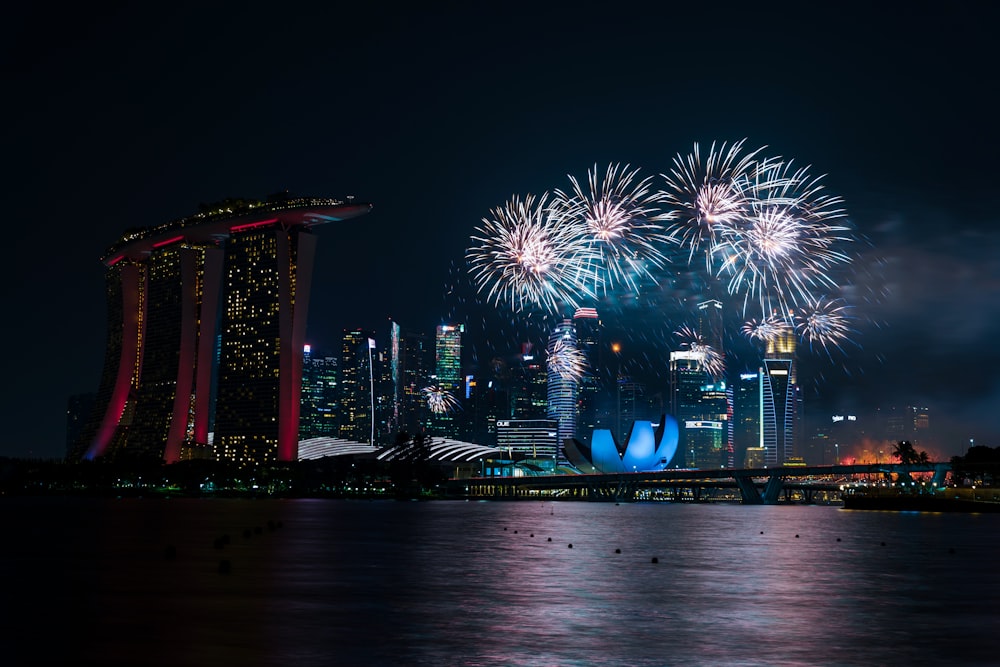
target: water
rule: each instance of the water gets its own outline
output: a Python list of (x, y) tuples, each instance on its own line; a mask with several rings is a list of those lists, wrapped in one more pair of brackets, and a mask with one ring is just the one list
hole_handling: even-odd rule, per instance
[[(8, 656), (15, 650), (22, 658), (4, 664), (167, 665), (806, 665), (996, 664), (1000, 653), (1000, 516), (851, 512), (832, 507), (526, 502), (427, 502), (296, 500), (201, 500), (0, 498), (5, 621), (0, 632)], [(229, 560), (231, 573), (219, 574), (221, 560)], [(222, 535), (230, 535), (230, 544), (215, 546)]]

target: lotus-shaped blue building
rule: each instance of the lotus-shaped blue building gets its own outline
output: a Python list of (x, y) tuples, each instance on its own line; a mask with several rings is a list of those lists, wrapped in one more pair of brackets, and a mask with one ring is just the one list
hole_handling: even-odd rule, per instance
[(615, 441), (611, 431), (606, 429), (594, 429), (590, 448), (575, 439), (567, 439), (564, 444), (566, 457), (573, 466), (585, 473), (600, 473), (647, 472), (665, 469), (670, 463), (676, 453), (678, 444), (678, 423), (672, 416), (663, 415), (656, 427), (649, 421), (634, 421), (625, 445), (620, 447)]

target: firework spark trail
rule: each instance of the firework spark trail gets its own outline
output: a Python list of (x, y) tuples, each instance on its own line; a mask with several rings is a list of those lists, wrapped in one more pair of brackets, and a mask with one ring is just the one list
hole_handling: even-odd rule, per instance
[(775, 315), (771, 315), (758, 320), (754, 319), (748, 320), (742, 327), (742, 332), (748, 339), (766, 342), (777, 340), (791, 328), (788, 323)]
[(808, 167), (793, 170), (790, 164), (770, 162), (771, 177), (747, 184), (745, 217), (742, 223), (720, 226), (716, 254), (722, 261), (716, 275), (727, 274), (729, 294), (743, 294), (745, 315), (750, 300), (756, 300), (765, 314), (775, 309), (786, 313), (790, 308), (815, 300), (814, 291), (837, 288), (836, 282), (828, 272), (834, 265), (850, 263), (851, 257), (838, 248), (854, 240), (848, 235), (849, 227), (837, 222), (845, 216), (840, 199), (823, 193), (822, 177), (809, 177)]
[(563, 379), (577, 382), (581, 380), (587, 368), (586, 355), (571, 342), (560, 338), (555, 341), (548, 351), (547, 368), (559, 375)]
[(531, 194), (522, 199), (515, 195), (506, 205), (493, 209), (491, 218), (484, 218), (471, 240), (480, 244), (467, 250), (469, 269), (479, 293), (486, 292), (486, 299), (495, 306), (502, 300), (508, 301), (516, 312), (527, 310), (533, 305), (554, 313), (563, 305), (576, 308), (581, 298), (595, 298), (594, 281), (588, 278), (588, 268), (594, 264), (598, 256), (578, 226), (561, 224), (549, 211), (546, 193), (537, 200)]
[[(862, 258), (840, 198), (827, 194), (823, 179), (791, 161), (765, 155), (766, 148), (746, 149), (746, 139), (730, 144), (713, 142), (709, 149), (677, 154), (657, 185), (628, 165), (614, 164), (589, 170), (585, 181), (569, 176), (571, 187), (554, 191), (553, 198), (515, 197), (483, 219), (466, 254), (466, 275), (476, 294), (467, 300), (498, 306), (502, 301), (513, 306), (503, 326), (548, 328), (549, 318), (591, 300), (612, 318), (621, 318), (641, 307), (659, 308), (670, 295), (678, 295), (671, 308), (696, 296), (717, 299), (725, 303), (730, 334), (742, 334), (750, 340), (766, 342), (792, 335), (811, 348), (832, 351), (853, 335), (842, 299), (858, 292), (858, 285), (840, 285), (851, 265)], [(696, 336), (683, 345), (706, 360), (702, 367), (718, 376), (724, 357)], [(655, 340), (668, 340), (675, 326), (668, 323)], [(878, 281), (861, 280), (861, 289)], [(628, 336), (645, 337), (636, 330)]]
[(795, 312), (795, 328), (800, 337), (811, 345), (816, 344), (827, 350), (831, 347), (840, 347), (840, 342), (848, 340), (852, 330), (850, 326), (850, 318), (847, 314), (847, 306), (840, 300), (819, 300), (811, 304), (804, 310)]
[(714, 378), (719, 378), (723, 376), (725, 369), (725, 361), (723, 355), (710, 345), (705, 342), (703, 337), (689, 327), (685, 326), (674, 333), (681, 339), (681, 347), (686, 347), (698, 356), (699, 367)]
[(668, 233), (689, 251), (688, 263), (692, 262), (696, 254), (704, 252), (707, 270), (712, 273), (712, 258), (716, 248), (718, 230), (738, 223), (743, 217), (748, 206), (745, 183), (759, 181), (762, 176), (774, 173), (767, 160), (760, 162), (756, 157), (765, 147), (741, 155), (746, 138), (727, 147), (725, 142), (718, 146), (713, 142), (703, 163), (699, 143), (694, 144), (693, 152), (685, 156), (678, 154), (673, 158), (673, 166), (668, 174), (661, 174), (666, 187), (660, 194), (667, 208), (664, 219), (669, 220)]
[(563, 224), (580, 225), (594, 247), (600, 263), (590, 269), (596, 291), (608, 289), (620, 284), (638, 292), (637, 279), (646, 278), (656, 282), (652, 269), (662, 269), (668, 260), (659, 246), (679, 242), (666, 232), (658, 204), (664, 195), (653, 191), (653, 177), (639, 178), (639, 169), (630, 170), (629, 165), (611, 164), (601, 179), (596, 165), (588, 173), (589, 192), (585, 192), (579, 181), (571, 175), (572, 193), (554, 190), (553, 209)]
[(431, 385), (421, 390), (433, 414), (450, 414), (461, 408), (458, 401), (451, 393), (435, 385)]

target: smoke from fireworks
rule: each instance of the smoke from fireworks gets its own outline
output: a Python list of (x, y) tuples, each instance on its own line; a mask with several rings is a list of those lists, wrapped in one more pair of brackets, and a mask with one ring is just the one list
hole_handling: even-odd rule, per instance
[(431, 385), (422, 389), (422, 392), (432, 413), (445, 415), (450, 414), (461, 408), (454, 396), (449, 392), (435, 385)]
[(557, 374), (564, 379), (578, 382), (583, 376), (587, 367), (586, 355), (570, 341), (560, 338), (555, 341), (548, 351), (547, 368)]

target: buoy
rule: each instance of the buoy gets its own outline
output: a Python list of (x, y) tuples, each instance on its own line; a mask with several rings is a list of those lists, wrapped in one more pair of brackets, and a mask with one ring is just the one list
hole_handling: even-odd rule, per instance
[(254, 529), (254, 533), (260, 535), (258, 534), (262, 534), (263, 531), (261, 527), (260, 526), (256, 526)]
[(552, 541), (552, 539), (550, 536), (547, 541), (550, 542)]
[(885, 542), (881, 542), (881, 546), (884, 546), (882, 547), (886, 546), (886, 543)]
[(573, 548), (573, 544), (571, 543), (569, 543), (568, 546), (569, 549)]
[(763, 535), (764, 533), (764, 531), (760, 531), (760, 534)]
[(252, 531), (248, 528), (243, 531), (243, 537), (246, 538), (250, 538), (252, 535)]
[(218, 549), (222, 549), (224, 547), (224, 543), (221, 537), (220, 538), (216, 538), (214, 541), (214, 548)]
[(275, 524), (273, 520), (268, 520), (267, 525), (269, 531), (273, 531), (275, 528)]
[(616, 554), (620, 554), (621, 553), (621, 549), (620, 548), (616, 548), (615, 551)]
[(228, 560), (220, 560), (219, 563), (218, 570), (220, 574), (227, 574), (231, 573), (231, 562)]
[(795, 538), (799, 538), (800, 537), (798, 533), (797, 535), (796, 533)]
[(177, 554), (176, 547), (172, 545), (168, 545), (164, 550), (164, 555), (167, 560), (174, 560)]
[(533, 532), (532, 534), (531, 532), (530, 537), (532, 537), (533, 539), (534, 535)]
[(651, 563), (656, 564), (658, 564), (658, 557), (655, 557), (655, 556), (651, 559)]
[(838, 542), (841, 542), (841, 538), (837, 537), (839, 538), (836, 538), (837, 543)]
[(507, 531), (507, 527), (504, 527), (503, 530), (506, 531)]

